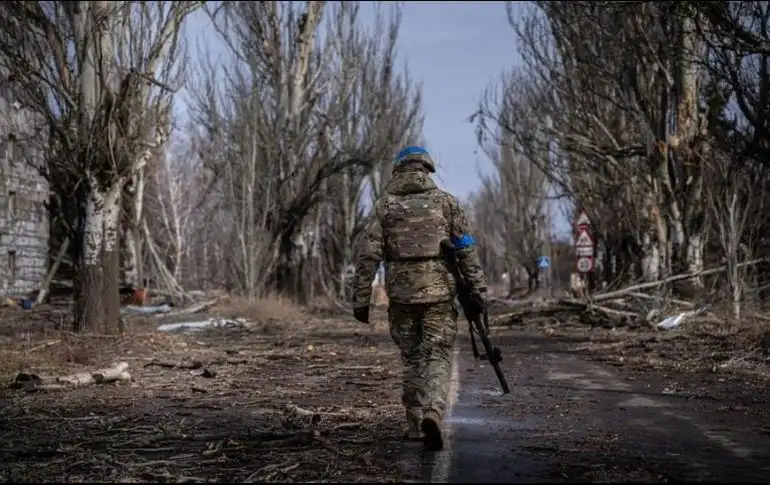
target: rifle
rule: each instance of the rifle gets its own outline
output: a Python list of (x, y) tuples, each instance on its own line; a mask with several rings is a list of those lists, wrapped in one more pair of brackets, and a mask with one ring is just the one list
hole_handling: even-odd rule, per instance
[[(474, 358), (478, 360), (489, 360), (501, 385), (504, 394), (510, 393), (509, 385), (500, 367), (502, 360), (502, 354), (499, 348), (492, 345), (488, 336), (489, 331), (488, 314), (486, 307), (481, 308), (472, 298), (470, 285), (460, 273), (455, 248), (448, 239), (442, 242), (442, 255), (448, 267), (456, 282), (457, 288), (457, 297), (469, 325), (469, 330)], [(474, 334), (478, 334), (486, 353), (482, 356), (478, 351)]]

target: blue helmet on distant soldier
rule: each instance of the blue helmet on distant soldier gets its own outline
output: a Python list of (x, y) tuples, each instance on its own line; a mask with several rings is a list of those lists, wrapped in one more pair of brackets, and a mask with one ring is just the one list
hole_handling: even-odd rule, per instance
[(428, 169), (430, 173), (436, 173), (435, 164), (428, 152), (425, 148), (418, 146), (409, 146), (400, 151), (397, 155), (394, 161), (396, 166), (400, 166), (410, 162), (418, 162), (424, 165)]

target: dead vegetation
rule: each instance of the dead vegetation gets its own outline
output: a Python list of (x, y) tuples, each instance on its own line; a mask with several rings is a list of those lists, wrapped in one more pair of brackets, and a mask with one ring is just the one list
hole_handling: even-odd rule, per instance
[[(496, 308), (492, 326), (521, 329), (533, 328), (551, 337), (569, 341), (571, 351), (590, 359), (614, 366), (627, 368), (643, 374), (650, 372), (675, 372), (682, 375), (710, 373), (719, 378), (727, 377), (743, 381), (749, 389), (756, 384), (758, 390), (770, 382), (770, 335), (767, 321), (760, 315), (736, 321), (730, 320), (730, 306), (715, 307), (683, 319), (680, 325), (666, 330), (631, 311), (624, 312), (582, 301), (566, 300), (560, 301), (530, 301), (517, 308), (501, 305)], [(678, 316), (684, 313), (680, 307), (669, 308), (668, 316)], [(628, 308), (633, 302), (618, 300), (619, 305)]]
[(83, 387), (73, 385), (37, 388), (37, 392), (8, 388), (2, 391), (0, 477), (5, 481), (64, 481), (181, 482), (233, 481), (240, 482), (393, 482), (409, 478), (395, 464), (401, 451), (400, 366), (381, 316), (372, 327), (332, 318), (324, 318), (276, 300), (247, 302), (237, 300), (194, 315), (193, 320), (219, 315), (248, 317), (244, 326), (219, 327), (193, 332), (159, 332), (154, 316), (132, 316), (125, 335), (101, 336), (39, 330), (13, 351), (5, 341), (0, 356), (6, 387), (20, 371), (42, 377), (89, 371), (119, 359), (127, 366), (132, 379)]
[[(25, 125), (6, 135), (25, 138), (18, 161), (43, 174), (52, 186), (50, 255), (56, 262), (31, 302), (44, 302), (52, 280), (67, 280), (76, 295), (75, 319), (83, 332), (115, 332), (118, 319), (121, 287), (139, 288), (147, 278), (177, 303), (190, 303), (192, 291), (222, 289), (251, 298), (276, 294), (308, 304), (319, 298), (340, 301), (348, 296), (355, 241), (368, 219), (362, 205), (380, 194), (390, 174), (390, 159), (401, 147), (418, 142), (422, 132), (421, 89), (396, 57), (402, 6), (396, 4), (364, 13), (359, 2), (225, 2), (221, 4), (176, 1), (156, 4), (137, 2), (56, 4), (12, 2), (0, 14), (7, 29), (0, 37), (0, 80), (6, 100), (24, 114)], [(184, 34), (187, 23), (206, 25), (209, 38), (201, 42)], [(197, 62), (191, 62), (190, 51), (198, 49)], [(82, 58), (65, 55), (69, 51), (82, 53)]]
[[(617, 348), (636, 349), (642, 339), (650, 357), (676, 363), (692, 360), (702, 367), (712, 360), (765, 362), (761, 347), (770, 333), (768, 302), (769, 220), (765, 209), (770, 187), (768, 152), (770, 129), (767, 98), (770, 94), (769, 11), (766, 2), (667, 3), (663, 2), (535, 2), (518, 9), (508, 1), (508, 15), (519, 60), (486, 90), (475, 117), (480, 145), (496, 168), (471, 200), (487, 269), (493, 281), (504, 273), (510, 287), (534, 279), (550, 288), (551, 298), (510, 309), (507, 321), (526, 325), (533, 321), (563, 321), (567, 327), (578, 321), (587, 328), (575, 331), (605, 333)], [(575, 248), (576, 222), (582, 212), (589, 217), (593, 245)], [(580, 248), (593, 262), (580, 286), (575, 260)], [(536, 263), (539, 256), (550, 256), (551, 264), (544, 276)], [(555, 234), (553, 220), (563, 208), (562, 235)], [(574, 297), (557, 297), (570, 287)]]
[[(396, 5), (387, 17), (378, 10), (374, 30), (362, 26), (358, 2), (229, 2), (203, 10), (197, 2), (158, 3), (154, 16), (169, 18), (168, 35), (159, 34), (154, 50), (126, 43), (121, 51), (159, 54), (114, 68), (111, 61), (78, 72), (57, 54), (79, 44), (107, 52), (109, 38), (118, 31), (150, 34), (155, 23), (131, 10), (140, 2), (57, 4), (51, 13), (43, 2), (11, 2), (1, 18), (12, 27), (0, 41), (5, 83), (24, 109), (43, 118), (35, 133), (51, 133), (54, 138), (38, 137), (48, 175), (61, 172), (56, 203), (75, 200), (78, 207), (59, 205), (62, 247), (37, 299), (40, 304), (64, 253), (85, 278), (78, 280), (80, 333), (70, 333), (72, 311), (52, 304), (0, 309), (0, 373), (2, 381), (0, 480), (13, 481), (335, 481), (399, 481), (407, 478), (396, 465), (400, 453), (399, 368), (396, 352), (382, 324), (364, 327), (328, 311), (346, 306), (354, 244), (367, 220), (363, 198), (380, 194), (389, 174), (389, 160), (399, 147), (420, 141), (422, 125), (420, 87), (397, 65), (396, 48), (402, 11)], [(767, 6), (757, 1), (716, 7), (619, 2), (536, 2), (514, 25), (524, 63), (486, 96), (478, 114), (481, 144), (497, 169), (471, 201), (483, 259), (492, 283), (506, 285), (511, 297), (522, 274), (529, 289), (537, 289), (543, 276), (535, 258), (550, 253), (556, 277), (569, 275), (574, 259), (569, 242), (556, 240), (549, 199), (563, 199), (589, 213), (596, 240), (596, 270), (586, 298), (555, 298), (517, 305), (497, 318), (506, 325), (537, 325), (550, 335), (576, 338), (573, 349), (614, 365), (761, 376), (767, 374), (767, 317), (759, 312), (767, 283), (767, 222), (762, 205), (767, 193), (768, 91)], [(187, 15), (205, 16), (227, 48), (190, 68), (191, 96), (184, 139), (171, 145), (171, 103), (179, 87), (153, 79), (152, 70), (176, 80), (186, 57), (165, 56)], [(145, 272), (176, 306), (148, 304), (118, 312), (118, 280), (131, 280), (135, 290)], [(289, 301), (311, 302), (326, 298), (326, 312), (302, 310)], [(386, 307), (387, 295), (380, 286), (373, 294), (373, 307)], [(741, 119), (733, 119), (726, 106), (735, 98)], [(55, 61), (40, 75), (39, 58)], [(226, 287), (238, 296), (207, 290)], [(67, 109), (52, 108), (52, 96)]]

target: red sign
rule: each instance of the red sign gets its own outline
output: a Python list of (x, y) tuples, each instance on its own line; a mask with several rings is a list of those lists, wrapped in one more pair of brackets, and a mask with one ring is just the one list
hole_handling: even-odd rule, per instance
[(576, 268), (578, 272), (583, 273), (589, 273), (593, 268), (593, 257), (589, 256), (585, 256), (581, 257), (578, 257), (576, 261)]
[(582, 226), (588, 226), (591, 224), (589, 219), (586, 213), (582, 211), (574, 224), (574, 225), (580, 228)]
[(586, 227), (579, 230), (579, 234), (576, 240), (574, 246), (577, 247), (593, 247), (594, 243)]

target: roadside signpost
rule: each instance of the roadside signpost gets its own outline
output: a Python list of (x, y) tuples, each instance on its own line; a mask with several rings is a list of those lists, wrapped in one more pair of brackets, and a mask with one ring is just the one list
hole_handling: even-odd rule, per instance
[(551, 256), (542, 255), (537, 258), (538, 274), (538, 280), (543, 282), (544, 286), (548, 289), (549, 294), (552, 288), (551, 267), (552, 267), (551, 260)]
[(576, 264), (577, 268), (580, 273), (587, 273), (591, 271), (593, 265), (591, 257), (582, 257), (578, 258)]
[(589, 273), (594, 269), (594, 242), (590, 232), (590, 220), (585, 212), (581, 212), (575, 223), (576, 235), (574, 246), (576, 257), (576, 270), (583, 275)]

